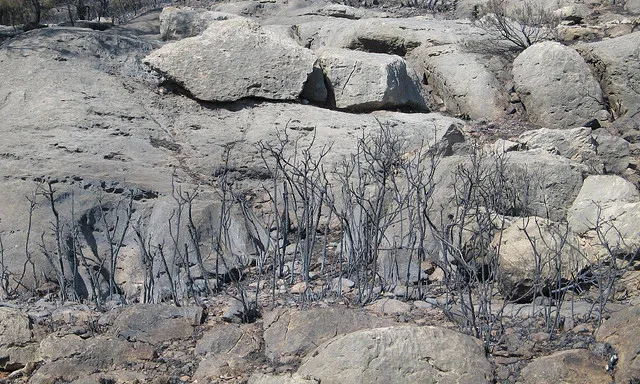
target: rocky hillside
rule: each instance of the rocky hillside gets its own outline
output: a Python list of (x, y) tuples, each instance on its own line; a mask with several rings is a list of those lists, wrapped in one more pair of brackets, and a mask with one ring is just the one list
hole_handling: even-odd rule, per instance
[(251, 1), (212, 3), (208, 8), (164, 7), (103, 31), (54, 25), (26, 32), (2, 27), (0, 49), (0, 382), (54, 383), (213, 382), (246, 383), (516, 383), (632, 383), (640, 380), (638, 321), (640, 281), (640, 175), (640, 3), (495, 1), (461, 0), (456, 2), (353, 7), (317, 1)]

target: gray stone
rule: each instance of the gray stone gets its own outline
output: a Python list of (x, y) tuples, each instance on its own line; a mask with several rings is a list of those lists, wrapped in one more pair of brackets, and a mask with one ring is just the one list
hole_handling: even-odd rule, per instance
[(534, 359), (522, 370), (517, 383), (528, 384), (565, 383), (599, 384), (611, 382), (611, 378), (604, 368), (607, 362), (601, 357), (594, 354), (586, 349), (574, 349), (554, 353), (548, 356), (539, 357)]
[(607, 132), (602, 130), (599, 130), (593, 135), (597, 145), (597, 151), (600, 158), (602, 159), (605, 173), (612, 173), (621, 174), (628, 168), (630, 161), (630, 153), (629, 142), (620, 137), (614, 136)]
[(196, 345), (195, 353), (199, 355), (227, 353), (244, 357), (260, 349), (260, 341), (254, 329), (233, 324), (216, 324), (213, 329), (206, 331)]
[[(578, 251), (578, 244), (576, 236), (565, 226), (537, 217), (528, 217), (517, 221), (513, 224), (494, 236), (492, 246), (499, 251), (498, 279), (501, 292), (510, 301), (527, 301), (535, 294), (539, 294), (546, 288), (556, 286), (557, 283), (569, 280), (588, 263)], [(559, 264), (562, 268), (556, 269)]]
[(114, 321), (113, 328), (113, 333), (118, 336), (133, 341), (143, 341), (152, 344), (159, 344), (165, 341), (190, 337), (193, 333), (193, 328), (201, 323), (203, 314), (202, 308), (198, 307), (177, 307), (166, 305), (143, 304), (124, 308), (117, 318)]
[(264, 326), (265, 354), (270, 359), (275, 359), (285, 355), (291, 355), (295, 354), (303, 356), (319, 344), (338, 335), (372, 327), (390, 325), (391, 320), (373, 316), (362, 311), (339, 307), (337, 308), (320, 308), (303, 311), (283, 310), (275, 310), (264, 315)]
[(507, 104), (507, 96), (496, 78), (480, 61), (478, 55), (471, 53), (464, 52), (454, 45), (442, 45), (440, 46), (426, 47), (422, 46), (412, 51), (408, 60), (419, 73), (420, 77), (426, 78), (429, 84), (443, 101), (448, 112), (457, 115), (462, 115), (475, 120), (481, 119), (494, 120), (504, 117)]
[(294, 100), (298, 98), (308, 77), (312, 73), (315, 57), (310, 50), (300, 47), (292, 40), (284, 39), (280, 36), (263, 28), (255, 22), (242, 18), (236, 18), (212, 23), (201, 35), (185, 39), (166, 45), (147, 56), (144, 61), (157, 71), (181, 85), (195, 97), (201, 100), (226, 102), (248, 97), (257, 97), (275, 100)]
[(218, 21), (227, 20), (238, 16), (226, 13), (209, 11), (204, 9), (196, 9), (188, 7), (176, 8), (178, 7), (164, 7), (160, 16), (160, 34), (163, 40), (177, 40), (198, 35), (208, 28), (211, 23)]
[(634, 185), (619, 176), (609, 175), (589, 176), (585, 181), (567, 215), (568, 222), (573, 231), (584, 237), (586, 241), (587, 253), (607, 256), (608, 251), (602, 247), (598, 231), (613, 252), (625, 254), (634, 252), (640, 244), (640, 230), (637, 223), (640, 218), (640, 194)]
[(515, 60), (513, 64), (513, 74), (515, 87), (526, 109), (531, 121), (555, 129), (573, 128), (582, 125), (596, 117), (600, 111), (604, 111), (603, 95), (598, 82), (593, 75), (585, 61), (574, 49), (555, 42), (543, 42), (531, 46), (521, 53)]
[(30, 345), (33, 336), (28, 316), (20, 310), (7, 307), (0, 306), (0, 370), (12, 371), (25, 366), (28, 362), (33, 361), (35, 346)]
[(602, 88), (607, 97), (615, 118), (625, 116), (636, 117), (640, 110), (640, 48), (637, 43), (640, 38), (640, 32), (635, 32), (622, 36), (582, 45), (578, 48), (585, 59), (592, 65), (595, 72), (602, 77)]
[(341, 49), (327, 48), (320, 52), (318, 60), (328, 84), (335, 103), (335, 108), (363, 111), (388, 108), (407, 107), (418, 109), (425, 109), (425, 103), (418, 89), (417, 79), (408, 71), (405, 61), (397, 56), (382, 54), (359, 52)]
[(248, 379), (248, 384), (317, 384), (320, 382), (317, 380), (304, 378), (294, 373), (293, 375), (269, 375), (261, 373), (255, 373)]
[(596, 332), (595, 335), (597, 341), (610, 344), (617, 351), (618, 362), (614, 372), (616, 383), (635, 383), (640, 381), (640, 351), (637, 346), (640, 346), (640, 334), (638, 330), (640, 315), (640, 307), (636, 306), (626, 306), (626, 308), (612, 314), (610, 318), (604, 322)]
[(397, 314), (408, 314), (411, 308), (410, 304), (394, 299), (382, 298), (367, 306), (366, 308), (380, 314), (386, 314), (390, 315)]
[(448, 329), (433, 327), (401, 326), (363, 330), (336, 337), (318, 347), (301, 365), (297, 373), (303, 376), (317, 379), (326, 384), (343, 383), (369, 383), (378, 382), (403, 384), (420, 382), (441, 383), (490, 383), (493, 379), (493, 371), (491, 365), (486, 359), (483, 348), (479, 340)]

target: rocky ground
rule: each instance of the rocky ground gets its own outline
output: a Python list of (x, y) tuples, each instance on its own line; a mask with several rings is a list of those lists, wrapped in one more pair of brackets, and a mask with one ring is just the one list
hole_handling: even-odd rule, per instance
[(450, 9), (399, 6), (390, 3), (356, 8), (322, 1), (215, 2), (204, 8), (166, 7), (104, 31), (54, 26), (27, 32), (1, 27), (0, 36), (0, 382), (58, 383), (208, 382), (251, 383), (637, 383), (640, 379), (638, 319), (640, 304), (640, 177), (640, 61), (639, 2), (540, 2), (548, 23), (539, 30), (546, 38), (526, 49), (500, 37), (475, 1), (460, 1)]

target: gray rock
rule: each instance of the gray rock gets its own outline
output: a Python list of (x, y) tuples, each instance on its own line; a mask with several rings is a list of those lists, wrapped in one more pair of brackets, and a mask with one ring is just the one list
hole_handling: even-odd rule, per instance
[(112, 329), (114, 334), (119, 337), (134, 341), (143, 341), (152, 344), (159, 344), (165, 341), (190, 337), (193, 333), (193, 328), (201, 323), (203, 315), (203, 310), (199, 307), (177, 307), (166, 305), (143, 304), (124, 308), (114, 321)]
[(216, 324), (213, 329), (206, 331), (196, 345), (195, 353), (199, 355), (227, 353), (244, 357), (260, 349), (260, 340), (256, 336), (257, 332), (249, 328), (233, 324)]
[[(308, 75), (312, 73), (315, 57), (311, 51), (299, 46), (292, 40), (284, 39), (278, 35), (262, 28), (259, 24), (244, 18), (237, 18), (217, 22), (211, 25), (201, 35), (165, 45), (145, 58), (145, 62), (157, 71), (181, 85), (195, 97), (201, 100), (226, 102), (248, 97), (257, 97), (275, 100), (296, 100), (302, 91)], [(230, 36), (243, 37), (231, 40)]]
[(160, 16), (160, 34), (163, 40), (177, 40), (198, 35), (208, 28), (211, 23), (218, 21), (227, 20), (238, 16), (226, 13), (210, 11), (203, 9), (196, 9), (188, 7), (176, 8), (178, 7), (164, 7)]
[(601, 129), (594, 132), (594, 137), (597, 147), (597, 151), (600, 158), (602, 159), (605, 173), (612, 173), (621, 174), (628, 168), (630, 161), (630, 151), (629, 142), (620, 137), (614, 136), (607, 132)]
[(264, 315), (264, 328), (265, 354), (270, 359), (275, 359), (288, 354), (305, 355), (319, 344), (338, 335), (372, 327), (390, 325), (391, 320), (373, 316), (362, 311), (339, 307), (337, 308), (320, 308), (303, 311), (275, 310)]
[(601, 234), (613, 252), (624, 254), (635, 251), (640, 244), (640, 230), (637, 225), (640, 215), (640, 194), (634, 185), (619, 176), (608, 175), (589, 176), (585, 181), (567, 215), (568, 222), (573, 231), (587, 239), (587, 253), (607, 255), (607, 251), (602, 248), (597, 231)]
[[(499, 250), (499, 257), (498, 278), (502, 294), (510, 301), (529, 301), (534, 294), (540, 294), (543, 289), (554, 286), (559, 282), (567, 281), (573, 277), (575, 273), (587, 265), (587, 260), (577, 251), (578, 245), (576, 236), (565, 226), (537, 217), (528, 217), (517, 221), (513, 224), (494, 236), (492, 246)], [(557, 264), (562, 267), (558, 271)]]
[(396, 314), (408, 314), (411, 308), (410, 304), (394, 299), (382, 298), (367, 306), (366, 308), (380, 314), (387, 314), (391, 315)]
[(426, 78), (429, 84), (443, 101), (448, 112), (457, 115), (463, 115), (475, 120), (481, 119), (494, 120), (504, 117), (507, 104), (507, 97), (502, 87), (494, 76), (480, 61), (478, 55), (471, 53), (463, 52), (453, 44), (429, 47), (423, 46), (413, 50), (407, 59), (418, 71), (420, 76)]
[[(628, 306), (623, 309), (611, 315), (611, 317), (602, 324), (595, 334), (596, 340), (602, 343), (608, 343), (614, 348), (617, 353), (618, 361), (615, 371), (615, 380), (619, 383), (632, 383), (640, 381), (640, 351), (638, 347), (640, 344), (640, 335), (638, 332), (638, 322), (640, 318), (640, 307), (636, 306)], [(607, 359), (611, 356), (605, 356)]]
[(614, 112), (614, 117), (628, 116), (634, 119), (640, 111), (640, 74), (640, 48), (637, 43), (640, 36), (640, 31), (622, 36), (582, 45), (578, 48), (582, 55), (593, 67), (595, 72), (602, 77), (602, 89), (607, 96), (609, 104)]
[(516, 58), (513, 64), (513, 72), (515, 87), (526, 109), (531, 121), (555, 129), (573, 128), (582, 125), (596, 117), (601, 118), (604, 107), (602, 91), (597, 81), (584, 60), (574, 49), (555, 42), (543, 42), (529, 47)]
[(418, 89), (417, 81), (407, 69), (405, 61), (401, 57), (382, 54), (369, 53), (338, 49), (327, 48), (321, 51), (318, 59), (334, 99), (336, 108), (361, 111), (399, 107), (408, 107), (418, 109), (425, 109), (425, 103)]
[(31, 344), (33, 335), (31, 330), (30, 321), (27, 315), (20, 310), (7, 307), (0, 306), (0, 369), (7, 371), (13, 371), (21, 368), (34, 359), (35, 345)]
[(624, 4), (625, 11), (635, 14), (640, 14), (640, 1), (636, 0), (626, 0)]
[(608, 362), (601, 357), (594, 354), (586, 349), (574, 349), (554, 353), (548, 356), (539, 357), (534, 359), (522, 370), (517, 383), (528, 384), (543, 384), (552, 382), (557, 383), (573, 383), (594, 384), (607, 383), (611, 381), (611, 378), (604, 368)]
[(319, 384), (318, 380), (304, 378), (294, 373), (293, 375), (269, 375), (261, 373), (255, 373), (248, 379), (248, 384)]
[(557, 154), (572, 161), (583, 164), (593, 173), (622, 173), (628, 167), (630, 159), (629, 143), (622, 138), (613, 135), (602, 129), (594, 131), (586, 127), (569, 129), (558, 129), (554, 130), (544, 128), (532, 131), (528, 131), (520, 135), (518, 141), (530, 149), (543, 149), (547, 152)]
[(486, 359), (483, 348), (478, 340), (454, 331), (437, 327), (403, 326), (363, 330), (336, 337), (318, 347), (315, 352), (306, 359), (296, 373), (301, 375), (317, 379), (324, 383), (365, 383), (382, 382), (399, 384), (422, 382), (445, 383), (490, 383), (494, 379), (491, 365)]

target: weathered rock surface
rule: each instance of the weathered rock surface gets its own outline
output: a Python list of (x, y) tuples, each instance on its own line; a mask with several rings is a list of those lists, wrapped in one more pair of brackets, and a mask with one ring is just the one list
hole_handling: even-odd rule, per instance
[(114, 334), (125, 339), (133, 341), (143, 341), (152, 344), (159, 344), (165, 341), (189, 337), (193, 332), (193, 327), (201, 323), (203, 314), (201, 307), (177, 307), (166, 305), (147, 304), (134, 307), (127, 307), (118, 316), (113, 323)]
[(475, 54), (463, 52), (454, 45), (444, 45), (428, 47), (422, 46), (412, 51), (408, 60), (419, 72), (420, 76), (426, 78), (428, 83), (443, 101), (448, 112), (455, 115), (463, 115), (475, 120), (480, 119), (494, 120), (504, 117), (507, 104), (507, 97), (502, 87), (492, 73), (480, 62)]
[(334, 99), (336, 108), (362, 111), (400, 107), (406, 107), (418, 109), (425, 109), (425, 103), (420, 94), (416, 78), (409, 71), (404, 60), (397, 56), (328, 48), (321, 51), (318, 59)]
[(586, 165), (592, 173), (622, 173), (629, 164), (629, 143), (619, 137), (613, 136), (600, 129), (595, 131), (586, 127), (580, 127), (571, 129), (550, 129), (544, 128), (532, 131), (528, 131), (520, 135), (518, 141), (530, 149), (543, 149), (550, 153), (557, 154), (572, 161)]
[(367, 306), (366, 308), (374, 312), (381, 314), (386, 314), (390, 315), (397, 314), (406, 314), (410, 312), (411, 306), (410, 304), (394, 299), (382, 298)]
[(444, 328), (430, 327), (404, 326), (362, 330), (334, 338), (317, 348), (313, 355), (307, 358), (296, 372), (301, 375), (317, 379), (324, 383), (371, 383), (375, 382), (412, 383), (421, 382), (444, 383), (490, 383), (493, 379), (492, 367), (485, 357), (483, 347), (477, 339)]
[(638, 331), (638, 319), (640, 319), (640, 307), (636, 306), (629, 306), (611, 315), (611, 317), (602, 324), (595, 334), (597, 341), (611, 344), (617, 353), (618, 357), (618, 362), (614, 372), (616, 383), (632, 383), (640, 381), (640, 351), (637, 346), (640, 346), (640, 335)]
[(341, 334), (352, 332), (357, 330), (390, 325), (391, 320), (383, 318), (379, 318), (362, 311), (356, 311), (338, 307), (334, 308), (311, 309), (306, 311), (289, 311), (275, 310), (264, 315), (264, 329), (265, 353), (268, 358), (274, 359), (287, 354), (304, 356), (319, 344)]
[(569, 383), (597, 384), (610, 382), (611, 378), (604, 368), (608, 364), (606, 360), (585, 349), (577, 349), (557, 352), (548, 356), (537, 358), (530, 362), (521, 372), (518, 383), (527, 384)]
[(513, 64), (513, 74), (515, 87), (526, 109), (531, 121), (555, 129), (572, 128), (582, 125), (595, 118), (606, 120), (607, 114), (604, 107), (602, 91), (598, 82), (590, 71), (588, 66), (582, 57), (574, 49), (555, 42), (543, 42), (529, 47), (516, 58)]
[(36, 383), (47, 383), (59, 381), (69, 382), (80, 378), (84, 378), (93, 373), (101, 371), (107, 372), (121, 365), (144, 361), (151, 361), (155, 356), (155, 350), (146, 343), (131, 342), (118, 338), (112, 338), (108, 336), (98, 336), (87, 339), (83, 339), (75, 335), (68, 335), (61, 337), (50, 335), (41, 341), (37, 353), (38, 359), (42, 364), (34, 374), (30, 381)]
[(587, 243), (594, 247), (590, 252), (606, 255), (606, 251), (597, 245), (599, 237), (597, 231), (603, 236), (612, 251), (617, 254), (633, 253), (640, 244), (640, 229), (637, 224), (640, 217), (640, 194), (635, 186), (621, 177), (612, 175), (593, 175), (586, 179), (567, 215), (568, 222), (573, 231), (587, 239), (592, 239)]
[[(572, 277), (571, 273), (582, 269), (588, 263), (577, 251), (577, 242), (574, 234), (565, 226), (537, 217), (529, 217), (517, 221), (495, 236), (492, 243), (493, 247), (500, 250), (499, 257), (498, 277), (503, 295), (512, 301), (525, 301), (529, 299), (535, 294), (540, 294), (540, 290), (544, 289), (558, 282), (566, 281)], [(558, 265), (563, 267), (557, 270)]]
[(31, 330), (29, 317), (24, 313), (19, 310), (7, 307), (0, 307), (0, 370), (12, 371), (21, 368), (34, 359), (35, 345), (30, 344), (33, 336)]
[(206, 331), (196, 345), (195, 353), (201, 355), (210, 354), (214, 355), (219, 354), (226, 353), (243, 357), (260, 349), (260, 339), (257, 332), (249, 326), (242, 326), (234, 324), (218, 324), (213, 329)]
[(160, 34), (163, 40), (177, 40), (198, 35), (205, 31), (212, 22), (226, 20), (237, 17), (236, 15), (219, 12), (208, 11), (203, 9), (195, 9), (188, 7), (179, 8), (173, 7), (164, 7), (160, 16)]
[(248, 381), (248, 384), (317, 384), (318, 380), (304, 378), (299, 375), (295, 374), (291, 375), (268, 375), (260, 373), (256, 373), (251, 376)]
[(248, 97), (256, 97), (275, 100), (296, 100), (302, 91), (308, 76), (312, 71), (315, 58), (312, 52), (297, 45), (294, 41), (282, 37), (262, 28), (258, 23), (242, 18), (218, 21), (212, 25), (200, 35), (169, 44), (152, 53), (144, 59), (151, 67), (184, 87), (197, 99), (211, 101), (232, 101)]
[(637, 43), (640, 38), (640, 31), (626, 35), (593, 43), (581, 45), (579, 49), (587, 61), (593, 66), (596, 73), (602, 77), (601, 83), (603, 91), (607, 95), (609, 104), (617, 117), (626, 116), (633, 117), (640, 113), (640, 48)]

